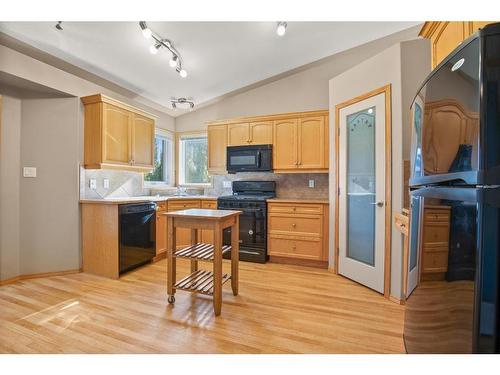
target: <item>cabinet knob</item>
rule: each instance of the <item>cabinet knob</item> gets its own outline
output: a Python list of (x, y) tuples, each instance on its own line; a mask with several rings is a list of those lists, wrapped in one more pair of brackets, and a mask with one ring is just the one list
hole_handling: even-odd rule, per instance
[(292, 226), (293, 227), (295, 228), (296, 227), (296, 223), (293, 223)]

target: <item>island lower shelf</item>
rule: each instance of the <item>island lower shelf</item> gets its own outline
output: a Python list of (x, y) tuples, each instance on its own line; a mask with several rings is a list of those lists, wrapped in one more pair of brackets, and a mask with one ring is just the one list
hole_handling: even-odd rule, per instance
[[(176, 283), (174, 287), (175, 290), (180, 290), (207, 295), (213, 295), (214, 280), (214, 276), (213, 272), (206, 270), (198, 270), (185, 277)], [(227, 281), (231, 279), (231, 276), (225, 273), (222, 277), (222, 285), (224, 285)]]

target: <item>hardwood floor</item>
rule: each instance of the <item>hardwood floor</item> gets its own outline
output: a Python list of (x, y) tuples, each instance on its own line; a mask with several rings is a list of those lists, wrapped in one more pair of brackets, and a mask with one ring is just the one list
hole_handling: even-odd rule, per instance
[[(175, 307), (168, 306), (166, 299), (166, 259), (132, 272), (117, 280), (107, 279), (83, 273), (21, 281), (0, 287), (0, 352), (7, 353), (398, 353), (404, 352), (402, 336), (404, 307), (384, 299), (381, 295), (342, 277), (330, 273), (326, 270), (279, 264), (266, 264), (240, 263), (240, 294), (234, 298), (229, 285), (224, 286), (222, 312), (221, 317), (215, 318), (211, 298), (180, 291), (176, 293)], [(189, 273), (189, 263), (178, 259), (178, 278)], [(224, 262), (224, 270), (229, 270), (230, 263)]]

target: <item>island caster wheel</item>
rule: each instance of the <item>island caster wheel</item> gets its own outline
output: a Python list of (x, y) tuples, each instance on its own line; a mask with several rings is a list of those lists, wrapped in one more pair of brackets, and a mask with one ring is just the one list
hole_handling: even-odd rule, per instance
[(173, 295), (169, 296), (168, 297), (168, 303), (171, 304), (175, 303), (175, 296)]

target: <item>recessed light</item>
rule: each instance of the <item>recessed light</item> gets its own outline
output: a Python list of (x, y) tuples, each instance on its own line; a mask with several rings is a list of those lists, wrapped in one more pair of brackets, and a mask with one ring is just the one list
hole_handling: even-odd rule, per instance
[(277, 27), (276, 32), (278, 36), (284, 36), (286, 32), (287, 24), (286, 22), (278, 22), (278, 23)]

